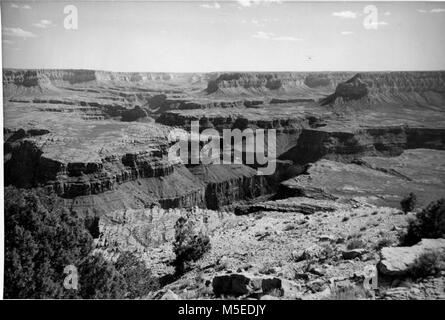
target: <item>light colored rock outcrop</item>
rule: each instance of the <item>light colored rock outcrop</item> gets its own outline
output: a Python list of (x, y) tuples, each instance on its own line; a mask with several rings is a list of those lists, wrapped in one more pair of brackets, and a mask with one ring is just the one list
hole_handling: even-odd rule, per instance
[(380, 272), (386, 275), (397, 276), (406, 275), (414, 265), (417, 258), (424, 253), (431, 251), (440, 251), (445, 252), (445, 239), (422, 239), (422, 241), (415, 245), (410, 247), (386, 247), (381, 250), (381, 259), (379, 265)]

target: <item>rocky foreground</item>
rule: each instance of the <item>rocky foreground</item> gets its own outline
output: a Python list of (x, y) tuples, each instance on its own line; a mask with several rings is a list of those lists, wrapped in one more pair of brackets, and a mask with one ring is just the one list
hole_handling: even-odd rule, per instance
[[(404, 214), (399, 209), (400, 200), (410, 192), (417, 194), (417, 210), (445, 195), (445, 72), (317, 73), (273, 73), (189, 74), (119, 73), (85, 70), (4, 70), (5, 184), (23, 188), (43, 188), (58, 195), (67, 208), (98, 221), (96, 248), (112, 261), (125, 251), (135, 251), (158, 278), (171, 278), (161, 290), (144, 298), (346, 299), (351, 298), (405, 299), (445, 299), (445, 274), (414, 280), (406, 276), (422, 251), (434, 249), (441, 253), (445, 246), (441, 239), (425, 239), (413, 246), (399, 247), (400, 237), (414, 213)], [(172, 128), (189, 129), (191, 121), (199, 121), (201, 129), (276, 129), (277, 169), (273, 176), (258, 176), (254, 167), (243, 165), (190, 165), (170, 162), (166, 154), (170, 144), (167, 137)], [(179, 278), (172, 279), (174, 254), (172, 248), (175, 221), (184, 216), (193, 217), (197, 229), (210, 237), (211, 249)], [(369, 291), (361, 289), (368, 267), (378, 268), (378, 289)], [(340, 288), (356, 288), (347, 292)]]

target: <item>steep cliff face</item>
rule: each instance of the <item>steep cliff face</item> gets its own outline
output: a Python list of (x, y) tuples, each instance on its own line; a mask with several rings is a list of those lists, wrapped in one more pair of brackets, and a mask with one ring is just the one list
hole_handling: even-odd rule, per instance
[(124, 72), (115, 72), (78, 69), (34, 69), (30, 70), (12, 69), (7, 69), (3, 71), (3, 80), (5, 87), (11, 89), (11, 85), (18, 87), (39, 87), (44, 88), (51, 84), (57, 86), (62, 86), (86, 83), (95, 81), (100, 82), (134, 83), (153, 82), (165, 82), (180, 83), (184, 85), (201, 84), (206, 83), (208, 79), (212, 78), (213, 74), (193, 73), (164, 73)]
[(326, 104), (332, 103), (338, 98), (349, 100), (356, 99), (368, 96), (377, 103), (406, 101), (413, 100), (418, 102), (439, 105), (445, 101), (445, 71), (431, 71), (429, 72), (364, 72), (357, 75), (350, 72), (324, 72), (312, 73), (304, 72), (282, 73), (236, 73), (222, 74), (214, 80), (209, 81), (206, 91), (209, 94), (218, 95), (265, 95), (281, 94), (310, 98), (323, 98), (334, 91), (336, 93), (321, 101)]
[(144, 82), (148, 81), (165, 82), (179, 82), (187, 84), (197, 84), (201, 82), (206, 82), (211, 75), (202, 73), (175, 73), (153, 72), (119, 72), (99, 71), (95, 71), (96, 77), (98, 81), (107, 81), (130, 82)]
[(323, 106), (335, 102), (339, 97), (345, 101), (354, 100), (358, 100), (364, 98), (368, 96), (368, 88), (366, 84), (362, 81), (360, 75), (358, 74), (352, 78), (345, 82), (338, 85), (335, 91), (335, 93), (327, 97), (320, 102)]
[(223, 206), (230, 205), (236, 201), (252, 199), (272, 192), (273, 191), (264, 176), (258, 176), (256, 170), (244, 165), (234, 165), (202, 165), (189, 167), (189, 170), (202, 181), (206, 184), (205, 194), (206, 206), (210, 209), (217, 209)]
[(58, 195), (68, 198), (102, 193), (109, 190), (113, 190), (117, 185), (127, 182), (145, 178), (167, 176), (173, 172), (174, 165), (162, 158), (161, 151), (153, 151), (144, 153), (117, 155), (113, 157), (105, 158), (98, 162), (63, 162), (47, 157), (32, 141), (24, 140), (7, 143), (7, 160), (5, 164), (5, 183), (26, 188), (41, 186), (54, 190)]
[(199, 165), (187, 168), (179, 165), (175, 166), (171, 174), (164, 176), (145, 178), (140, 178), (136, 180), (130, 180), (116, 185), (110, 190), (105, 192), (79, 196), (64, 200), (72, 209), (87, 215), (101, 215), (105, 213), (128, 208), (136, 209), (149, 207), (157, 205), (163, 208), (189, 208), (197, 206), (206, 208), (219, 209), (223, 206), (230, 205), (237, 201), (252, 199), (256, 197), (272, 193), (272, 189), (264, 177), (256, 175), (256, 170), (243, 165), (215, 165), (209, 166)]
[(243, 130), (246, 128), (257, 129), (255, 128), (268, 129), (298, 129), (311, 122), (316, 121), (316, 117), (309, 115), (296, 116), (287, 115), (289, 116), (277, 117), (272, 116), (264, 117), (260, 116), (250, 117), (248, 113), (238, 109), (237, 109), (218, 114), (218, 113), (207, 112), (206, 114), (200, 113), (195, 114), (191, 113), (185, 113), (172, 111), (163, 113), (157, 120), (157, 122), (166, 125), (177, 127), (182, 127), (186, 129), (190, 129), (192, 121), (199, 121), (200, 129), (203, 130), (207, 128), (214, 128), (222, 134), (224, 129), (232, 129), (237, 128)]
[(353, 100), (368, 99), (362, 101), (364, 104), (401, 103), (442, 106), (445, 101), (445, 72), (382, 72), (380, 73), (361, 73), (344, 82), (338, 84), (334, 93), (328, 96), (320, 101), (322, 105), (328, 105), (340, 102), (341, 103), (347, 102)]
[(266, 130), (271, 129), (275, 130), (276, 138), (276, 148), (277, 156), (294, 147), (303, 128), (307, 127), (318, 126), (321, 120), (317, 117), (312, 115), (307, 115), (295, 116), (287, 115), (274, 117), (268, 116), (265, 117), (256, 115), (252, 117), (240, 110), (230, 110), (223, 114), (207, 112), (203, 115), (199, 114), (188, 114), (172, 111), (163, 113), (156, 121), (162, 124), (174, 127), (180, 127), (190, 131), (192, 121), (199, 121), (200, 132), (206, 129), (214, 129), (218, 131), (222, 139), (224, 135), (224, 129), (232, 130), (236, 129), (243, 130), (247, 128), (254, 130), (257, 129), (262, 129)]
[(168, 97), (163, 94), (161, 95), (156, 95), (152, 97), (147, 100), (147, 105), (152, 113), (162, 115), (162, 114), (171, 110), (183, 110), (202, 109), (225, 108), (235, 108), (244, 106), (244, 100), (213, 100), (202, 98), (196, 99), (189, 97), (182, 97), (176, 98)]
[(49, 81), (57, 83), (64, 83), (73, 84), (87, 82), (97, 80), (95, 70), (71, 70), (67, 69), (63, 70), (18, 70), (13, 69), (3, 71), (3, 80), (5, 85), (11, 84), (28, 87), (40, 85), (42, 82)]
[(345, 80), (352, 75), (349, 73), (331, 73), (285, 72), (280, 73), (228, 73), (222, 74), (214, 80), (209, 81), (206, 91), (209, 94), (226, 94), (230, 95), (237, 94), (259, 94), (288, 93), (306, 95), (311, 96), (317, 93), (324, 92), (328, 92), (334, 89), (338, 82)]
[(358, 157), (366, 155), (380, 155), (393, 156), (401, 154), (405, 149), (424, 148), (428, 148), (441, 150), (445, 150), (445, 129), (418, 128), (399, 126), (392, 127), (363, 128), (354, 130), (345, 129), (337, 131), (334, 129), (325, 128), (313, 129), (307, 128), (302, 131), (294, 148), (283, 154), (280, 158), (294, 161), (295, 163), (304, 164), (317, 161), (322, 158), (343, 161), (350, 161)]
[(196, 206), (201, 207), (205, 207), (205, 185), (186, 168), (177, 164), (171, 174), (165, 176), (144, 178), (140, 178), (136, 180), (131, 180), (117, 184), (112, 189), (105, 192), (88, 195), (77, 196), (72, 198), (64, 198), (65, 202), (68, 207), (84, 215), (91, 216), (101, 216), (106, 213), (128, 209), (135, 209), (148, 208), (155, 205), (165, 208), (188, 208)]
[(142, 118), (149, 118), (149, 114), (147, 110), (138, 106), (137, 106), (132, 109), (123, 111), (121, 115), (121, 121), (129, 122), (133, 121), (136, 121)]
[[(31, 133), (24, 132), (8, 133), (9, 138), (6, 144), (5, 184), (26, 188), (42, 187), (63, 197), (71, 208), (83, 213), (99, 215), (108, 210), (121, 210), (125, 208), (139, 208), (156, 204), (164, 208), (187, 207), (199, 206), (216, 209), (240, 200), (250, 199), (273, 192), (265, 178), (257, 175), (256, 170), (243, 165), (200, 165), (187, 168), (181, 165), (175, 165), (165, 157), (166, 150), (162, 149), (145, 152), (118, 154), (101, 159), (95, 162), (65, 162), (48, 157), (32, 140), (27, 139)], [(46, 134), (43, 132), (33, 132), (33, 134)]]
[(5, 70), (3, 73), (3, 84), (6, 85), (13, 84), (18, 86), (21, 85), (25, 87), (37, 86), (39, 81), (38, 72), (35, 70), (27, 70), (19, 71), (9, 70)]

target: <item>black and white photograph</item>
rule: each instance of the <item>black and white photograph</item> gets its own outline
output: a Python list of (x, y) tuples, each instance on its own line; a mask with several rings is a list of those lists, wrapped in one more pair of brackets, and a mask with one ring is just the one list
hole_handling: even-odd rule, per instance
[(1, 18), (3, 158), (1, 199), (1, 289), (4, 300), (140, 300), (150, 305), (158, 300), (177, 300), (166, 310), (182, 317), (229, 319), (232, 314), (271, 318), (271, 300), (284, 300), (292, 306), (303, 300), (445, 300), (445, 2), (381, 1), (211, 0), (207, 1), (102, 0), (64, 1), (1, 0)]

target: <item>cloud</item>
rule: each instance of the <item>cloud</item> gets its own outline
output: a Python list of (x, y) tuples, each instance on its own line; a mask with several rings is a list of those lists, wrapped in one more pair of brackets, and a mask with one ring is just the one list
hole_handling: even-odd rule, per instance
[(380, 26), (386, 26), (390, 23), (388, 23), (384, 21), (378, 21), (376, 22), (371, 22), (366, 25), (368, 28), (372, 29), (376, 29)]
[(33, 8), (32, 7), (28, 5), (24, 5), (20, 7), (18, 4), (12, 3), (11, 6), (13, 8), (18, 9), (20, 8), (28, 10)]
[(421, 9), (417, 9), (418, 12), (423, 13), (440, 13), (445, 12), (445, 9), (441, 8), (434, 8), (430, 10)]
[(210, 9), (220, 9), (221, 7), (221, 5), (219, 3), (215, 2), (212, 4), (202, 4), (199, 6), (205, 8)]
[(29, 38), (33, 38), (37, 36), (34, 33), (24, 30), (20, 28), (15, 28), (5, 27), (3, 30), (3, 34), (6, 36), (24, 38), (24, 39)]
[(341, 31), (341, 34), (344, 35), (350, 35), (355, 33), (351, 31), (350, 31)]
[(281, 41), (301, 41), (302, 39), (290, 36), (280, 36), (272, 38), (272, 40)]
[(52, 21), (44, 19), (43, 19), (38, 22), (33, 24), (33, 26), (40, 28), (44, 28), (45, 29), (52, 26), (56, 26), (55, 25)]
[(356, 12), (348, 11), (343, 11), (339, 12), (333, 12), (332, 15), (338, 17), (346, 19), (355, 19), (357, 17), (357, 13)]
[(302, 40), (302, 39), (290, 36), (276, 36), (274, 33), (259, 31), (252, 35), (253, 38), (268, 40), (281, 41), (298, 41)]
[(261, 31), (256, 32), (252, 37), (254, 38), (261, 39), (272, 39), (270, 38), (274, 36), (274, 33), (270, 33)]
[(262, 4), (268, 5), (269, 4), (274, 3), (279, 4), (283, 1), (279, 0), (237, 0), (240, 6), (245, 7), (249, 7), (256, 6)]

